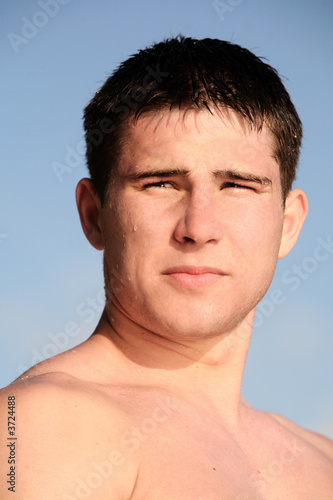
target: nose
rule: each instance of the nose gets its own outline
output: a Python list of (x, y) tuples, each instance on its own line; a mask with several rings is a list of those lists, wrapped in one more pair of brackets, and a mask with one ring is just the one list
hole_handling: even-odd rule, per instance
[(174, 238), (178, 243), (190, 245), (202, 246), (208, 243), (218, 243), (221, 239), (222, 235), (221, 218), (221, 208), (215, 195), (201, 188), (188, 194), (187, 198), (183, 201), (182, 212), (175, 229)]

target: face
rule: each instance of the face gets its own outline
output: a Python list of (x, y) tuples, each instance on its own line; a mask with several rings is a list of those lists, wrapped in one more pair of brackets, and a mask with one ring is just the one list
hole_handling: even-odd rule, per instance
[(212, 115), (207, 111), (189, 112), (172, 111), (161, 115), (144, 115), (130, 129), (127, 143), (121, 155), (117, 174), (111, 184), (105, 205), (101, 210), (99, 222), (103, 234), (106, 284), (107, 289), (113, 289), (112, 300), (121, 311), (138, 324), (168, 338), (194, 339), (219, 335), (234, 328), (248, 315), (265, 293), (273, 276), (279, 252), (284, 216), (278, 165), (272, 156), (272, 139), (265, 128), (259, 133), (252, 131), (232, 113), (227, 116)]

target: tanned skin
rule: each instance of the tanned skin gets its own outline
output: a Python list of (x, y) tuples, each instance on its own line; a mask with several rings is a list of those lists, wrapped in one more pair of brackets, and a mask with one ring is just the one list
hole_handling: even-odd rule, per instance
[(7, 397), (14, 395), (16, 399), (18, 456), (15, 500), (64, 500), (86, 498), (95, 500), (333, 500), (333, 446), (327, 438), (303, 429), (282, 417), (252, 408), (241, 396), (241, 385), (256, 304), (263, 297), (272, 279), (277, 261), (289, 253), (296, 241), (307, 213), (307, 199), (302, 190), (294, 189), (283, 203), (278, 163), (272, 156), (272, 139), (265, 126), (260, 133), (252, 129), (233, 113), (184, 112), (176, 111), (142, 115), (136, 124), (129, 125), (128, 137), (109, 187), (106, 201), (102, 206), (89, 178), (81, 180), (77, 189), (77, 202), (84, 234), (95, 248), (104, 251), (104, 266), (107, 297), (105, 310), (93, 335), (81, 345), (35, 366), (1, 393), (1, 468), (0, 499), (14, 498), (4, 480), (7, 471), (6, 426)]

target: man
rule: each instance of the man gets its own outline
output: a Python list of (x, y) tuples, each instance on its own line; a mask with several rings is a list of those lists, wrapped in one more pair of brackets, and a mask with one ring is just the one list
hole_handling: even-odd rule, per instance
[[(1, 498), (9, 498), (10, 477), (17, 473), (16, 499), (176, 500), (261, 499), (329, 500), (333, 498), (333, 449), (328, 439), (303, 429), (280, 416), (255, 410), (241, 398), (240, 390), (255, 308), (269, 287), (278, 260), (288, 254), (297, 239), (307, 212), (307, 199), (302, 190), (292, 188), (302, 135), (301, 123), (288, 94), (274, 70), (244, 48), (217, 40), (196, 40), (178, 37), (139, 52), (123, 63), (96, 94), (85, 110), (87, 158), (91, 178), (81, 180), (77, 189), (77, 203), (84, 233), (94, 248), (104, 251), (106, 308), (93, 335), (80, 346), (37, 365), (2, 392), (2, 467)], [(6, 450), (8, 433), (5, 425), (9, 400), (16, 403), (16, 438)], [(5, 484), (10, 446), (17, 451), (17, 467)]]

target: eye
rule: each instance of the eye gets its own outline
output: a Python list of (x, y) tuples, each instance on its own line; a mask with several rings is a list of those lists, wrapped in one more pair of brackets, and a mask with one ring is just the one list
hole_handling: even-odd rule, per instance
[(151, 188), (163, 188), (161, 189), (173, 188), (173, 186), (170, 182), (164, 181), (158, 181), (160, 182), (155, 182), (144, 185), (144, 189)]
[(244, 189), (251, 190), (255, 191), (256, 190), (252, 187), (247, 185), (239, 184), (232, 182), (226, 182), (222, 185), (221, 189), (227, 188), (240, 189)]

